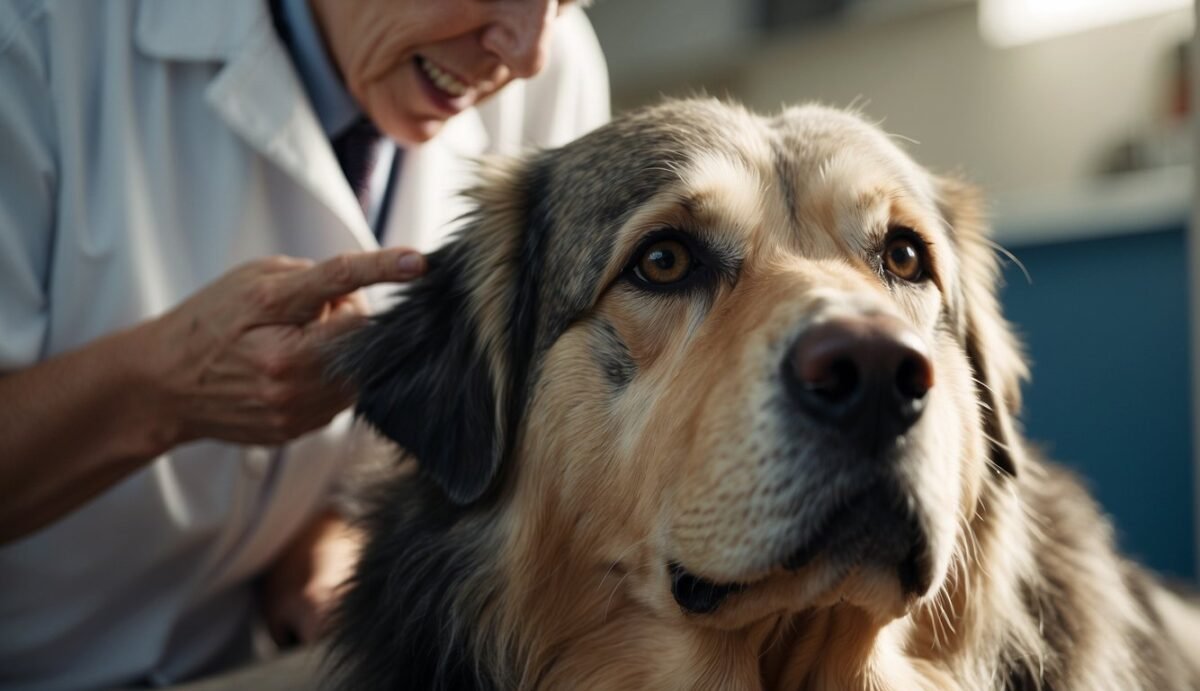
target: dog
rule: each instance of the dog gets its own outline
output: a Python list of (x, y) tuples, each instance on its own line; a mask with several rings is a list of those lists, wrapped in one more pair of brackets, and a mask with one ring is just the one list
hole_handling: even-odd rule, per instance
[(1023, 353), (996, 301), (998, 266), (974, 187), (924, 171), (890, 138), (858, 115), (811, 104), (766, 117), (710, 99), (671, 101), (623, 117), (561, 148), (485, 165), (460, 235), (430, 257), (430, 271), (400, 302), (343, 345), (337, 370), (359, 386), (358, 415), (414, 458), (420, 468), (379, 487), (366, 522), (371, 536), (338, 614), (331, 676), (346, 689), (891, 689), (1115, 690), (1200, 688), (1200, 610), (1115, 553), (1109, 524), (1075, 478), (1039, 458), (1019, 432), (1020, 387), (1028, 372)]

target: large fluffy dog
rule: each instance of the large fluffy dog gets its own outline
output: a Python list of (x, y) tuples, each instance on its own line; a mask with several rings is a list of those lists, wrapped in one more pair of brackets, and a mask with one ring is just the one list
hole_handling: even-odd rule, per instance
[(431, 257), (431, 274), (349, 345), (341, 363), (361, 385), (360, 414), (419, 461), (420, 472), (387, 485), (368, 521), (373, 534), (343, 608), (335, 652), (346, 689), (1180, 689), (1200, 686), (1200, 616), (1112, 550), (1109, 525), (1074, 480), (1032, 455), (1013, 424), (1026, 365), (993, 295), (997, 269), (972, 191), (917, 167), (890, 139), (855, 115), (809, 106), (765, 118), (709, 100), (668, 103), (618, 120), (567, 146), (489, 168), (473, 195), (477, 209), (459, 238)]

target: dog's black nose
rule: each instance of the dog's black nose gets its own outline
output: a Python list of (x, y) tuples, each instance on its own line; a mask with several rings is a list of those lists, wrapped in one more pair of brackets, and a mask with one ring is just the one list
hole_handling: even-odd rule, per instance
[(784, 375), (791, 395), (808, 415), (821, 422), (839, 428), (859, 442), (875, 448), (903, 433), (918, 419), (924, 407), (927, 393), (933, 384), (933, 370), (924, 343), (914, 330), (896, 317), (878, 314), (830, 319), (809, 328), (797, 340), (784, 364)]

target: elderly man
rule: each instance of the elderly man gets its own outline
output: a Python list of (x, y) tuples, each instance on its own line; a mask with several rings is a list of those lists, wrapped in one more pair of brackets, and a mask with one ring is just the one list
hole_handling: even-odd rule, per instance
[(463, 206), (453, 195), (469, 181), (469, 157), (561, 143), (601, 123), (608, 115), (607, 84), (598, 48), (580, 9), (550, 0), (114, 0), (106, 2), (15, 0), (0, 5), (0, 406), (0, 689), (47, 689), (169, 684), (247, 662), (256, 610), (278, 641), (318, 639), (338, 584), (352, 565), (359, 539), (330, 498), (353, 454), (347, 386), (324, 376), (323, 347), (361, 324), (373, 296), (359, 289), (409, 280), (423, 271), (421, 251), (436, 247)]

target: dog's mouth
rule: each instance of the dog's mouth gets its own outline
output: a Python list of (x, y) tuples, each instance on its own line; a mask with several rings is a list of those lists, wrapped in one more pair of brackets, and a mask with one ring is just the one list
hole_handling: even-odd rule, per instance
[(689, 614), (706, 614), (715, 611), (729, 595), (743, 590), (746, 585), (739, 583), (720, 584), (695, 575), (676, 562), (671, 562), (668, 566), (673, 597), (678, 605)]
[[(919, 597), (928, 591), (932, 582), (932, 567), (927, 542), (919, 521), (902, 494), (889, 483), (877, 483), (858, 493), (829, 512), (816, 529), (809, 531), (801, 544), (780, 560), (777, 570), (794, 574), (813, 563), (819, 557), (824, 557), (828, 566), (845, 574), (857, 566), (893, 572), (905, 597)], [(699, 576), (678, 562), (673, 561), (668, 564), (673, 599), (684, 611), (691, 614), (711, 614), (730, 596), (753, 588), (753, 581), (718, 583)]]
[(825, 555), (842, 566), (871, 566), (884, 569), (894, 569), (904, 595), (920, 595), (927, 591), (932, 580), (924, 532), (905, 495), (888, 481), (874, 484), (860, 492), (828, 514), (809, 538), (783, 560), (782, 567), (790, 572), (802, 569), (820, 555)]

